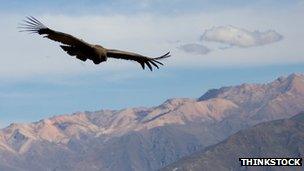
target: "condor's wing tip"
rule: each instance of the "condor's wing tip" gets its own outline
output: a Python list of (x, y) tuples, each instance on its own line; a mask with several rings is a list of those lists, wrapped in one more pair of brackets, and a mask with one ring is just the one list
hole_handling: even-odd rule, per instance
[(26, 32), (37, 33), (39, 32), (39, 30), (47, 28), (47, 27), (34, 17), (32, 16), (28, 16), (23, 20), (22, 20), (23, 22), (18, 24), (18, 27), (16, 28), (21, 29), (18, 31), (22, 32)]
[(171, 53), (170, 55), (171, 52), (170, 51), (165, 54), (161, 56), (154, 58), (152, 59), (157, 60), (168, 58), (171, 57)]

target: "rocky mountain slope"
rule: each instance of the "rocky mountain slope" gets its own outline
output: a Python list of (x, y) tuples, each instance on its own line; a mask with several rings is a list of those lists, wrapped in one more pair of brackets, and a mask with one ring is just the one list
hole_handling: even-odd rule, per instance
[(259, 124), (251, 128), (240, 131), (219, 144), (206, 149), (201, 152), (191, 155), (180, 160), (163, 169), (169, 171), (180, 171), (189, 170), (193, 171), (212, 170), (303, 170), (304, 167), (270, 167), (246, 167), (241, 167), (240, 165), (239, 158), (246, 158), (250, 157), (257, 158), (270, 157), (268, 158), (281, 157), (296, 157), (294, 158), (304, 157), (304, 113), (301, 113), (289, 119), (286, 119), (271, 121)]
[(187, 155), (191, 154), (208, 146), (218, 143), (234, 133), (240, 130), (261, 122), (277, 119), (288, 118), (304, 110), (304, 76), (300, 74), (293, 74), (287, 77), (281, 77), (270, 83), (264, 84), (246, 84), (211, 90), (198, 99), (171, 99), (158, 106), (150, 108), (131, 108), (120, 110), (104, 110), (93, 112), (87, 112), (56, 116), (51, 118), (28, 124), (12, 124), (0, 131), (0, 169), (11, 170), (76, 170), (131, 170), (156, 170), (169, 164)]

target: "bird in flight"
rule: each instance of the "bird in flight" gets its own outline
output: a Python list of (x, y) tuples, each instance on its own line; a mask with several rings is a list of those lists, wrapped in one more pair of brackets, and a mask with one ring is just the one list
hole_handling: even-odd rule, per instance
[(90, 44), (69, 34), (64, 33), (53, 30), (47, 27), (35, 18), (31, 16), (30, 17), (26, 17), (26, 19), (19, 27), (21, 32), (24, 31), (33, 33), (37, 33), (40, 35), (44, 35), (44, 37), (61, 43), (60, 47), (67, 53), (72, 56), (74, 56), (78, 59), (84, 61), (88, 59), (93, 61), (95, 65), (107, 61), (108, 58), (112, 58), (128, 60), (132, 60), (137, 62), (141, 65), (144, 70), (146, 65), (152, 72), (153, 67), (159, 68), (158, 64), (159, 65), (164, 65), (159, 60), (170, 57), (170, 52), (167, 53), (159, 57), (154, 57), (156, 58), (149, 57), (142, 55), (136, 53), (118, 50), (105, 48), (99, 45)]

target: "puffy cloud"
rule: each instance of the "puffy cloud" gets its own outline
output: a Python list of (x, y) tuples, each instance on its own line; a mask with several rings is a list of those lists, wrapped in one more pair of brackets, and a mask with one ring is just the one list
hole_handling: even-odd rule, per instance
[(179, 47), (179, 49), (183, 50), (184, 52), (196, 54), (200, 55), (204, 55), (210, 52), (210, 49), (207, 47), (203, 45), (194, 43), (190, 43), (192, 44), (186, 44)]
[(208, 41), (224, 43), (229, 45), (241, 47), (247, 47), (260, 46), (273, 43), (282, 40), (283, 36), (273, 30), (269, 30), (264, 32), (258, 31), (252, 31), (254, 32), (245, 29), (239, 28), (232, 26), (221, 26), (217, 27), (214, 27), (205, 31), (206, 32), (202, 35), (201, 40)]

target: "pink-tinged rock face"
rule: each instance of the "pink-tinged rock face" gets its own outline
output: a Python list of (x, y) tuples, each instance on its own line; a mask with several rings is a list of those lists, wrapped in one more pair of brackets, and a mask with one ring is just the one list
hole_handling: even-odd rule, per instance
[[(265, 84), (245, 84), (217, 89), (208, 92), (199, 99), (177, 98), (168, 100), (159, 106), (148, 108), (130, 108), (119, 110), (103, 110), (95, 112), (77, 113), (70, 115), (61, 115), (28, 124), (12, 124), (8, 127), (0, 130), (0, 152), (6, 152), (13, 155), (18, 154), (22, 155), (39, 154), (46, 149), (58, 148), (60, 152), (64, 152), (68, 153), (74, 150), (83, 149), (80, 153), (90, 153), (97, 158), (101, 152), (106, 153), (110, 151), (117, 151), (113, 156), (120, 154), (119, 150), (124, 149), (128, 142), (131, 147), (129, 152), (138, 155), (147, 151), (140, 151), (139, 149), (159, 148), (163, 150), (170, 148), (172, 154), (185, 154), (196, 150), (200, 147), (214, 144), (239, 130), (260, 122), (289, 117), (294, 115), (304, 110), (304, 76), (299, 74), (294, 74), (287, 77), (282, 77), (272, 82)], [(110, 157), (112, 162), (115, 157)], [(187, 145), (192, 144), (191, 148)], [(89, 143), (83, 143), (89, 140)]]

